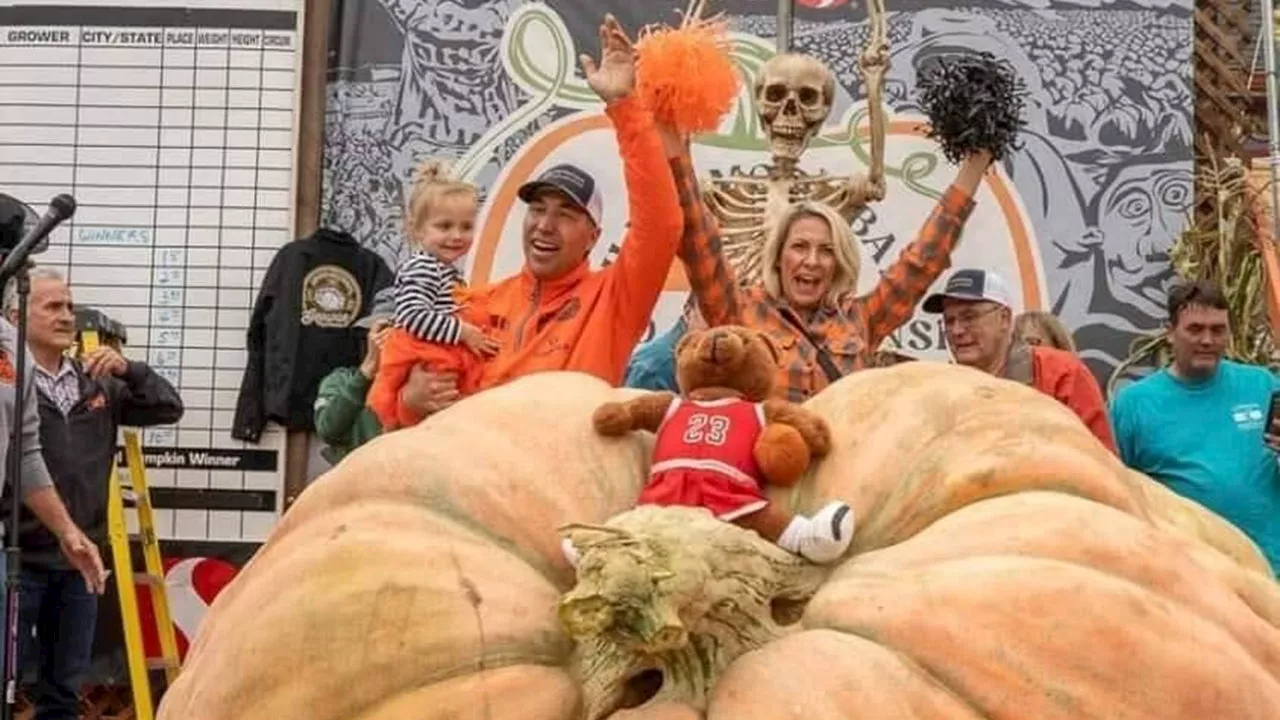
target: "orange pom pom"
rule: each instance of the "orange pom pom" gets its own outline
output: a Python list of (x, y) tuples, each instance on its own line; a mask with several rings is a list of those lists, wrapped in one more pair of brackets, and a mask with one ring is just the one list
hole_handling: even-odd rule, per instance
[(637, 91), (659, 121), (683, 132), (703, 132), (715, 129), (738, 95), (740, 84), (740, 76), (730, 57), (725, 25), (722, 21), (695, 20), (676, 28), (664, 27), (645, 31), (636, 44), (637, 62)]

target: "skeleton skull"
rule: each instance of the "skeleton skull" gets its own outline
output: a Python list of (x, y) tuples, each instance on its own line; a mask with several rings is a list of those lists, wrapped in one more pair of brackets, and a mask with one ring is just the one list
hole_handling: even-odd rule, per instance
[(769, 137), (775, 164), (794, 166), (808, 143), (818, 131), (830, 113), (835, 91), (835, 78), (825, 64), (810, 56), (797, 53), (781, 53), (773, 57), (762, 67), (755, 85), (755, 94), (759, 115)]

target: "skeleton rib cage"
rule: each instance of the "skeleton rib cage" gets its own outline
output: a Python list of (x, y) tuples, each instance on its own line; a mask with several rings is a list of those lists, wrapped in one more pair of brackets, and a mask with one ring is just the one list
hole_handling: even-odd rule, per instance
[(870, 36), (859, 62), (868, 96), (871, 164), (867, 171), (850, 177), (806, 173), (797, 168), (804, 151), (826, 122), (832, 107), (836, 85), (834, 75), (824, 63), (808, 55), (786, 52), (777, 54), (762, 66), (753, 88), (758, 115), (769, 139), (773, 163), (746, 171), (734, 168), (728, 176), (702, 179), (703, 200), (720, 225), (724, 254), (741, 285), (759, 285), (762, 281), (762, 251), (767, 238), (783, 211), (792, 203), (807, 202), (830, 205), (849, 223), (866, 204), (884, 199), (884, 140), (887, 124), (882, 105), (884, 77), (888, 67), (889, 50), (883, 0), (867, 0)]

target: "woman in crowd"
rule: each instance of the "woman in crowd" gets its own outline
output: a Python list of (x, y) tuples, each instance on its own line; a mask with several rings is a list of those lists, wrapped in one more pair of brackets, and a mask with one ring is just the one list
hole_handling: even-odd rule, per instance
[(918, 235), (867, 294), (856, 294), (861, 255), (848, 225), (831, 207), (818, 203), (794, 203), (781, 216), (764, 246), (763, 287), (740, 287), (721, 250), (721, 240), (715, 220), (700, 199), (696, 178), (689, 172), (675, 172), (686, 223), (680, 254), (703, 316), (709, 325), (738, 324), (762, 330), (774, 343), (781, 357), (776, 396), (799, 403), (844, 375), (868, 366), (881, 342), (912, 317), (915, 306), (950, 263), (950, 256), (974, 207), (973, 196), (991, 160), (985, 151), (970, 155), (961, 166), (954, 182), (943, 194)]
[(1042, 311), (1027, 311), (1018, 316), (1014, 323), (1014, 338), (1029, 345), (1050, 347), (1075, 353), (1076, 347), (1070, 332), (1058, 318), (1050, 313)]

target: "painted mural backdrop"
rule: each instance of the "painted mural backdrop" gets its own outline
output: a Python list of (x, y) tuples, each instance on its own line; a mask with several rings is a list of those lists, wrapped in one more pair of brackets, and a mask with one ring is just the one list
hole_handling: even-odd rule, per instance
[[(1085, 358), (1103, 380), (1125, 355), (1135, 334), (1160, 324), (1168, 272), (1167, 251), (1184, 224), (1192, 198), (1190, 51), (1192, 0), (985, 0), (957, 7), (941, 0), (886, 0), (892, 59), (885, 92), (892, 125), (886, 149), (889, 194), (853, 224), (865, 258), (863, 288), (905, 247), (955, 170), (919, 131), (921, 118), (914, 104), (916, 70), (933, 58), (958, 51), (987, 50), (1011, 62), (1030, 89), (1025, 145), (982, 188), (954, 264), (994, 268), (1009, 280), (1022, 307), (1052, 310), (1074, 329)], [(485, 189), (483, 230), (468, 264), (472, 283), (500, 278), (518, 269), (520, 204), (511, 198), (515, 185), (549, 164), (569, 159), (597, 174), (606, 189), (605, 233), (592, 261), (607, 263), (625, 224), (625, 199), (612, 133), (574, 60), (580, 52), (597, 53), (597, 24), (611, 10), (633, 32), (648, 22), (675, 21), (678, 2), (463, 0), (382, 0), (337, 3), (330, 64), (323, 221), (350, 230), (394, 265), (401, 259), (401, 190), (417, 160), (431, 156), (453, 158), (456, 170)], [(803, 169), (852, 175), (866, 164), (859, 124), (865, 109), (856, 57), (866, 39), (865, 7), (849, 0), (797, 0), (794, 48), (823, 58), (837, 73), (841, 87), (829, 124), (802, 162)], [(735, 111), (716, 133), (697, 139), (693, 155), (700, 174), (729, 172), (769, 160), (754, 113), (748, 81)], [(723, 10), (732, 18), (735, 56), (748, 80), (774, 51), (776, 0), (711, 0), (711, 12)], [(921, 314), (892, 341), (919, 356), (946, 358), (936, 319)], [(682, 275), (674, 271), (650, 332), (673, 323), (685, 293)]]

